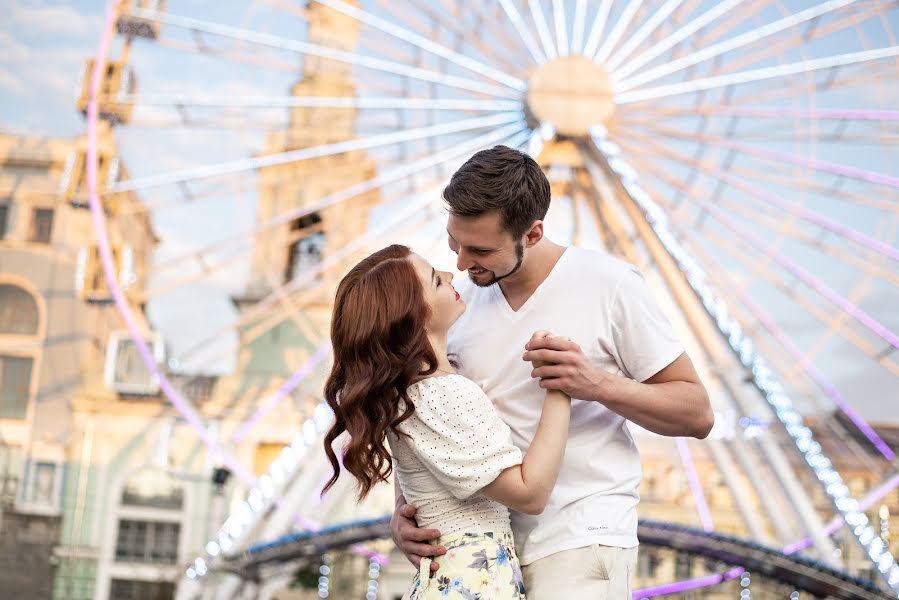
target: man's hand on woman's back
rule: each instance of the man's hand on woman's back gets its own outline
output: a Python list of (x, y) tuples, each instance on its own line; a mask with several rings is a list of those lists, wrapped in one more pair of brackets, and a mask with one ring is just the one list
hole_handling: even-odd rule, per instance
[[(431, 528), (419, 528), (414, 518), (416, 510), (411, 504), (398, 504), (392, 517), (389, 528), (392, 538), (396, 545), (416, 568), (419, 568), (422, 556), (433, 557), (444, 555), (447, 551), (445, 547), (433, 545), (428, 543), (439, 538), (441, 534), (439, 530)], [(436, 572), (439, 566), (436, 561), (431, 563), (431, 573)]]

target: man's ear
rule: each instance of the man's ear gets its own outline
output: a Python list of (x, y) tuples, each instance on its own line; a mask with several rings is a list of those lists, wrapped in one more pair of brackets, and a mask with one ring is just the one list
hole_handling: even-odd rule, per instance
[(525, 235), (525, 247), (529, 248), (534, 246), (542, 239), (544, 234), (543, 227), (543, 222), (540, 220), (535, 220)]

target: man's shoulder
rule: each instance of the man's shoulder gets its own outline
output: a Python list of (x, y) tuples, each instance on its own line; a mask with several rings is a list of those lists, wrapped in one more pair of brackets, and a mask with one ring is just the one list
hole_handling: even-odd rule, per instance
[(571, 253), (569, 265), (573, 268), (569, 269), (569, 275), (577, 277), (582, 284), (596, 283), (606, 288), (618, 281), (628, 272), (636, 271), (636, 267), (604, 251), (571, 246), (566, 250), (566, 254)]

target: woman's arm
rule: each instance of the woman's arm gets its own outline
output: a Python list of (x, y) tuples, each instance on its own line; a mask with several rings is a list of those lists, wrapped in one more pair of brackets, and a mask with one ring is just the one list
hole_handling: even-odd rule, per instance
[(533, 440), (521, 464), (505, 469), (494, 481), (483, 488), (484, 495), (517, 511), (534, 515), (542, 513), (557, 479), (564, 453), (570, 417), (570, 398), (560, 391), (552, 390), (547, 392), (540, 420)]
[[(540, 420), (535, 435), (521, 464), (505, 469), (494, 481), (483, 488), (483, 493), (488, 497), (504, 504), (514, 510), (528, 514), (539, 514), (543, 512), (559, 473), (567, 439), (570, 416), (570, 397), (558, 390), (549, 390), (546, 394)], [(532, 335), (532, 340), (548, 336), (549, 332), (541, 331)], [(539, 362), (534, 365), (540, 366)]]

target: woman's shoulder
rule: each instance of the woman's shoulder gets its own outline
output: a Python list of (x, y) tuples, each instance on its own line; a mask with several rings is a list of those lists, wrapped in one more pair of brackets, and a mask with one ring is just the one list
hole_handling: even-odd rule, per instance
[(456, 373), (443, 375), (426, 377), (411, 385), (408, 389), (409, 396), (417, 409), (426, 408), (433, 410), (445, 411), (450, 407), (460, 406), (460, 400), (477, 403), (484, 402), (489, 403), (482, 389), (474, 381)]
[(462, 375), (455, 373), (436, 375), (427, 376), (412, 384), (409, 388), (410, 392), (415, 389), (419, 394), (424, 393), (452, 391), (465, 391), (480, 390), (476, 383)]

